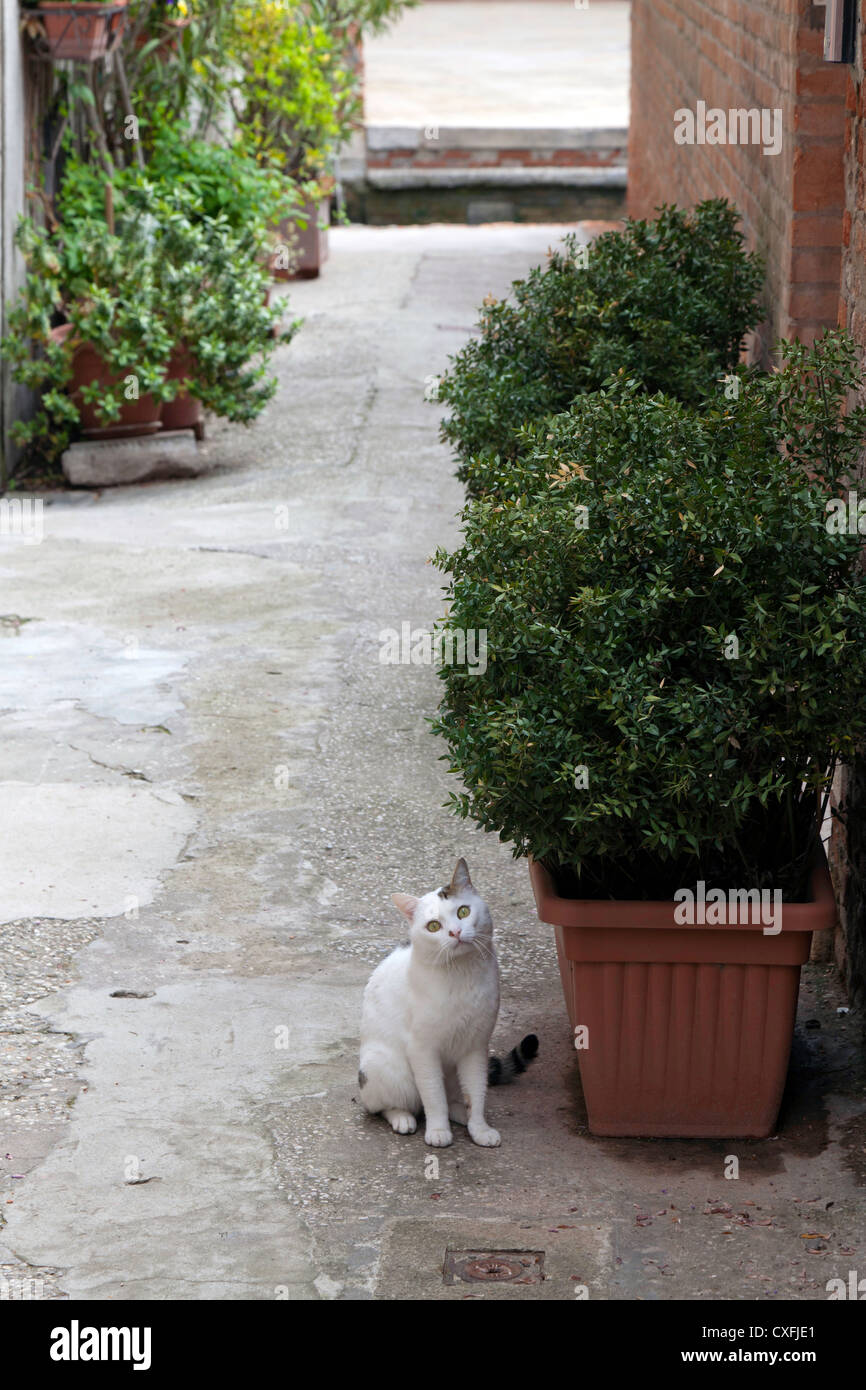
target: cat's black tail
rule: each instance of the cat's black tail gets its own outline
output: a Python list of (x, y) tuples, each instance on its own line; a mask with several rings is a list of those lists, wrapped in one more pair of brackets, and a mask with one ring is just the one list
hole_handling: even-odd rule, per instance
[(528, 1065), (538, 1054), (538, 1037), (533, 1033), (523, 1038), (519, 1045), (513, 1048), (504, 1059), (490, 1057), (488, 1061), (488, 1085), (492, 1086), (509, 1083), (526, 1070)]

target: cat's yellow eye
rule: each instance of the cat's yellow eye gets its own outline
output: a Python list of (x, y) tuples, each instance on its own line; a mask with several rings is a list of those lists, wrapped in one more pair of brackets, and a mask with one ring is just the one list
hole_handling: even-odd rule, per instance
[(428, 931), (433, 932), (440, 930), (441, 926), (440, 922), (436, 920), (432, 920), (427, 923), (426, 927)]
[(468, 917), (470, 913), (470, 909), (468, 905), (463, 905), (458, 908), (457, 913), (458, 918), (462, 919)]

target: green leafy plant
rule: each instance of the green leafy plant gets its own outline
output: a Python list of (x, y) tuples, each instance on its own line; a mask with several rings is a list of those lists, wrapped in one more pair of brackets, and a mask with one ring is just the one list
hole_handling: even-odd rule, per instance
[[(249, 422), (259, 414), (277, 386), (267, 369), (281, 308), (268, 306), (268, 220), (295, 203), (296, 192), (240, 154), (191, 141), (182, 158), (174, 144), (158, 149), (149, 170), (119, 169), (111, 182), (92, 167), (71, 162), (58, 204), (61, 220), (50, 232), (26, 219), (17, 236), (29, 268), (24, 290), (12, 312), (2, 349), (18, 381), (40, 392), (42, 402), (34, 418), (16, 425), (17, 437), (35, 456), (50, 462), (58, 456), (81, 421), (69, 393), (74, 348), (77, 343), (93, 343), (113, 372), (136, 375), (140, 392), (170, 400), (180, 387), (166, 375), (175, 348), (187, 349), (194, 368), (182, 384), (210, 410), (234, 421)], [(105, 424), (117, 419), (123, 401), (117, 392), (101, 390), (92, 399)], [(61, 322), (71, 322), (74, 332), (61, 344), (52, 331)], [(105, 192), (111, 187), (114, 233), (108, 230)], [(293, 323), (281, 336), (287, 341), (298, 326)]]
[[(105, 225), (83, 218), (67, 230), (51, 232), (24, 218), (16, 231), (16, 241), (27, 263), (27, 275), (20, 297), (8, 315), (8, 330), (0, 345), (0, 354), (11, 363), (14, 379), (40, 394), (39, 406), (32, 418), (15, 421), (12, 428), (14, 440), (27, 449), (33, 461), (54, 463), (80, 424), (79, 410), (69, 395), (74, 351), (80, 343), (93, 344), (118, 382), (110, 388), (83, 387), (82, 398), (93, 406), (104, 425), (118, 420), (124, 400), (122, 381), (134, 373), (139, 393), (170, 400), (177, 388), (164, 377), (174, 340), (156, 306), (156, 270), (143, 235), (110, 235)], [(59, 322), (69, 322), (72, 330), (61, 342), (53, 331)]]
[(467, 503), (463, 544), (436, 562), (450, 573), (448, 630), (488, 631), (486, 672), (444, 666), (444, 696), (436, 727), (448, 744), (451, 770), (463, 777), (465, 791), (452, 797), (453, 809), (548, 865), (573, 896), (668, 897), (675, 886), (701, 879), (725, 888), (742, 884), (777, 885), (789, 897), (801, 895), (833, 771), (866, 737), (866, 581), (858, 560), (863, 537), (828, 531), (828, 502), (848, 484), (866, 433), (866, 409), (845, 410), (847, 396), (864, 384), (850, 339), (829, 333), (812, 348), (782, 342), (783, 370), (749, 377), (739, 399), (697, 410), (631, 383), (584, 396), (524, 439), (532, 467), (516, 463), (504, 497), (487, 496)]
[[(229, 139), (230, 38), (234, 0), (186, 0), (174, 5), (165, 0), (131, 0), (128, 21), (122, 40), (123, 68), (102, 66), (87, 74), (93, 97), (93, 112), (87, 128), (88, 142), (77, 144), (77, 155), (92, 162), (95, 153), (105, 152), (114, 166), (148, 163), (154, 144), (171, 128), (186, 127), (193, 138), (201, 139), (223, 129), (225, 144)], [(129, 137), (128, 116), (135, 115), (134, 139)]]
[[(236, 422), (248, 423), (257, 417), (276, 391), (276, 379), (268, 374), (268, 362), (274, 347), (274, 325), (282, 310), (268, 306), (269, 277), (260, 255), (250, 251), (248, 227), (234, 227), (226, 214), (202, 215), (194, 193), (180, 184), (156, 185), (143, 178), (130, 193), (130, 204), (136, 205), (140, 220), (153, 225), (154, 251), (158, 264), (157, 283), (161, 313), (174, 342), (188, 349), (194, 367), (186, 388), (212, 412)], [(296, 323), (281, 335), (285, 342), (295, 333)]]
[[(270, 235), (284, 218), (296, 216), (304, 199), (300, 186), (275, 168), (259, 164), (238, 146), (224, 147), (194, 138), (183, 125), (165, 126), (154, 142), (145, 171), (134, 167), (116, 168), (110, 179), (116, 211), (121, 218), (131, 196), (128, 191), (146, 183), (169, 193), (176, 187), (191, 195), (184, 200), (190, 216), (213, 219), (222, 216), (244, 241), (245, 252), (264, 255)], [(91, 162), (73, 159), (65, 167), (63, 184), (57, 199), (58, 216), (65, 223), (84, 216), (94, 218), (105, 217), (106, 171)]]
[(314, 21), (336, 33), (379, 33), (397, 18), (405, 9), (414, 7), (419, 0), (308, 0), (307, 8)]
[(760, 259), (744, 251), (736, 211), (723, 198), (700, 203), (692, 213), (665, 206), (654, 221), (626, 221), (623, 231), (603, 233), (587, 251), (569, 235), (547, 263), (513, 285), (513, 301), (486, 300), (477, 335), (455, 356), (438, 389), (437, 399), (451, 407), (441, 433), (455, 448), (461, 477), (473, 493), (486, 490), (491, 461), (515, 457), (519, 427), (528, 421), (566, 408), (577, 394), (598, 389), (612, 373), (620, 372), (651, 393), (659, 391), (695, 405), (719, 391), (719, 378), (736, 367), (744, 333), (762, 318), (756, 297), (763, 281)]
[(272, 164), (301, 179), (317, 179), (329, 171), (334, 151), (346, 138), (361, 114), (357, 78), (348, 62), (342, 37), (316, 22), (299, 7), (288, 6), (277, 0), (240, 0), (233, 9), (231, 49), (238, 71), (231, 98), (242, 141), (260, 162)]
[(334, 155), (362, 120), (359, 44), (364, 32), (379, 32), (406, 7), (406, 0), (309, 0), (304, 4), (287, 3), (283, 0), (237, 0), (233, 7), (229, 52), (235, 75), (230, 84), (231, 107), (242, 139), (259, 160), (281, 167), (303, 181), (330, 179)]

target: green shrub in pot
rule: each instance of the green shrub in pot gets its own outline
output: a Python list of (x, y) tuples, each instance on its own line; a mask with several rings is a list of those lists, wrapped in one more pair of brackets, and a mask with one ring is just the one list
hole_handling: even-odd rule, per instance
[[(248, 422), (257, 417), (277, 388), (267, 369), (281, 308), (268, 306), (267, 215), (283, 195), (277, 189), (257, 207), (254, 199), (245, 204), (239, 190), (223, 201), (218, 195), (227, 181), (224, 151), (193, 148), (186, 177), (176, 178), (172, 167), (155, 166), (156, 177), (133, 168), (118, 171), (112, 183), (115, 232), (109, 233), (105, 210), (106, 177), (73, 161), (58, 204), (61, 220), (50, 232), (25, 219), (17, 236), (29, 268), (24, 288), (9, 318), (9, 329), (2, 348), (17, 380), (41, 393), (40, 405), (33, 419), (16, 423), (15, 436), (39, 462), (54, 463), (77, 430), (80, 415), (69, 393), (74, 342), (91, 342), (119, 375), (135, 374), (140, 392), (169, 401), (180, 384), (166, 377), (174, 348), (182, 344), (190, 353), (195, 369), (183, 385), (210, 410), (233, 421)], [(106, 424), (117, 419), (122, 403), (116, 391), (101, 394), (95, 403)], [(76, 334), (61, 345), (54, 341), (51, 329), (62, 321), (72, 322)], [(258, 171), (244, 167), (256, 187)], [(292, 324), (281, 337), (290, 339), (297, 325)]]
[(488, 633), (486, 671), (443, 666), (444, 695), (436, 727), (466, 788), (452, 797), (453, 808), (551, 868), (566, 896), (670, 899), (674, 886), (702, 879), (725, 889), (738, 884), (772, 885), (794, 900), (804, 892), (819, 816), (837, 762), (850, 759), (866, 735), (866, 580), (858, 559), (863, 537), (829, 525), (832, 499), (844, 495), (866, 432), (866, 409), (845, 410), (846, 398), (863, 384), (850, 339), (830, 333), (812, 348), (782, 343), (783, 369), (749, 378), (739, 399), (699, 410), (618, 382), (525, 432), (524, 453), (505, 480), (507, 496), (475, 499), (465, 507), (463, 543), (436, 563), (451, 572), (447, 629)]
[(515, 455), (518, 429), (525, 422), (566, 408), (577, 394), (598, 389), (610, 374), (621, 371), (652, 393), (660, 391), (696, 405), (719, 391), (719, 378), (737, 367), (743, 334), (763, 317), (756, 299), (764, 279), (759, 257), (745, 252), (736, 212), (724, 199), (701, 202), (692, 212), (665, 206), (654, 221), (626, 221), (623, 230), (600, 235), (586, 251), (569, 235), (544, 265), (513, 285), (513, 300), (486, 300), (477, 334), (457, 353), (438, 387), (437, 399), (451, 408), (442, 425), (443, 438), (453, 445), (459, 464), (458, 475), (477, 494), (489, 484), (484, 462), (498, 455), (507, 460)]
[[(131, 203), (138, 203), (140, 215), (154, 223), (154, 247), (159, 264), (158, 283), (162, 311), (175, 343), (186, 345), (195, 367), (187, 389), (212, 412), (235, 422), (249, 423), (257, 417), (276, 391), (276, 378), (269, 374), (269, 360), (275, 345), (274, 326), (283, 311), (267, 303), (269, 276), (262, 256), (263, 244), (254, 249), (249, 246), (245, 229), (235, 229), (225, 215), (201, 216), (191, 194), (181, 186), (161, 187), (142, 181), (131, 195)], [(282, 342), (290, 339), (297, 327), (295, 323), (281, 335)]]
[[(110, 236), (105, 224), (84, 217), (67, 228), (48, 231), (23, 218), (15, 234), (27, 268), (25, 283), (7, 318), (7, 332), (0, 345), (0, 354), (11, 364), (13, 379), (39, 394), (40, 400), (33, 417), (14, 421), (12, 436), (26, 451), (30, 462), (53, 465), (79, 429), (80, 413), (70, 394), (76, 345), (88, 342), (95, 348), (118, 383), (111, 389), (84, 387), (82, 394), (105, 426), (119, 421), (124, 403), (125, 381), (132, 376), (136, 392), (158, 400), (170, 399), (176, 388), (164, 379), (174, 340), (158, 308), (154, 259), (141, 229)], [(61, 322), (72, 323), (72, 333), (61, 342), (52, 330)]]
[[(210, 410), (233, 421), (248, 422), (256, 417), (276, 390), (276, 379), (267, 375), (267, 365), (274, 346), (273, 331), (281, 310), (266, 304), (270, 282), (266, 267), (270, 233), (276, 220), (298, 204), (297, 188), (280, 173), (259, 167), (245, 154), (191, 141), (182, 151), (177, 132), (163, 137), (144, 173), (132, 167), (118, 173), (113, 184), (114, 215), (118, 229), (145, 229), (155, 265), (156, 293), (162, 315), (174, 342), (186, 344), (197, 366), (188, 388)], [(77, 164), (69, 172), (59, 204), (64, 225), (74, 224), (82, 211), (92, 215), (105, 185), (98, 172)], [(298, 325), (295, 321), (281, 336), (284, 342), (292, 337)]]

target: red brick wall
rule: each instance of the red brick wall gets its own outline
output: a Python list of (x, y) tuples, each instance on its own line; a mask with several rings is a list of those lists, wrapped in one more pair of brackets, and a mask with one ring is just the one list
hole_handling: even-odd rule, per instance
[(861, 346), (866, 361), (866, 61), (863, 17), (861, 19), (855, 64), (847, 69), (845, 160), (846, 209), (843, 222), (842, 251), (842, 295), (839, 307), (839, 322), (849, 330)]
[[(848, 328), (866, 356), (866, 80), (862, 3), (856, 61), (852, 66), (823, 62), (824, 7), (798, 0), (633, 0), (632, 63), (632, 110), (629, 151), (629, 212), (647, 217), (662, 200), (688, 206), (705, 197), (725, 195), (742, 211), (748, 244), (767, 258), (766, 319), (752, 347), (764, 359), (778, 335), (810, 340), (821, 328), (838, 323)], [(866, 997), (866, 756), (851, 769), (841, 769), (835, 785), (835, 804), (847, 806), (847, 829), (836, 821), (830, 853), (841, 924), (834, 941), (820, 940), (818, 952), (833, 953), (854, 994)], [(674, 112), (679, 108), (695, 109), (699, 99), (714, 107), (781, 107), (783, 114), (783, 152), (765, 157), (759, 146), (674, 144)], [(866, 455), (860, 474), (866, 483)]]
[[(801, 0), (632, 0), (632, 108), (629, 154), (629, 212), (648, 217), (662, 201), (688, 206), (706, 197), (725, 195), (740, 209), (749, 246), (759, 249), (767, 260), (766, 317), (754, 345), (754, 354), (766, 358), (774, 340), (781, 335), (810, 338), (824, 326), (837, 323), (844, 196), (845, 67), (822, 61), (824, 8)], [(695, 110), (699, 100), (714, 108), (782, 109), (782, 152), (767, 156), (758, 144), (678, 145), (674, 142), (674, 112), (681, 107)]]
[[(839, 904), (841, 928), (834, 939), (835, 959), (847, 978), (853, 997), (866, 1000), (866, 758), (859, 758), (852, 769), (843, 769), (837, 778), (835, 804), (847, 809), (847, 827), (835, 823), (830, 859)], [(855, 63), (847, 69), (846, 116), (844, 174), (847, 206), (843, 217), (841, 286), (838, 310), (839, 325), (848, 329), (860, 346), (861, 360), (866, 361), (866, 65), (864, 61), (864, 18), (861, 14)], [(861, 461), (860, 476), (866, 480), (866, 459)]]

